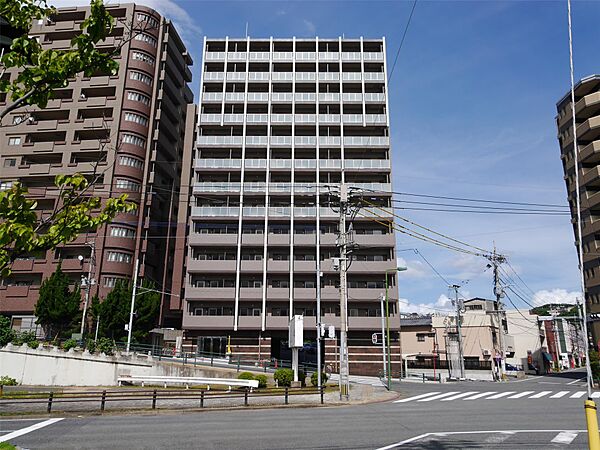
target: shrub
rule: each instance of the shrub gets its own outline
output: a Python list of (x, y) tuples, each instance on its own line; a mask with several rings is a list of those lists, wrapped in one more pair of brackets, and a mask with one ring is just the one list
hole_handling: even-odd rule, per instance
[(17, 345), (27, 344), (30, 342), (36, 341), (37, 337), (35, 332), (31, 331), (27, 331), (25, 332), (15, 332), (13, 335), (12, 344)]
[(62, 349), (65, 351), (69, 351), (70, 349), (75, 347), (77, 346), (77, 342), (76, 340), (71, 338), (71, 339), (66, 340), (62, 345)]
[(239, 374), (237, 378), (243, 380), (254, 380), (255, 378), (253, 374), (249, 372), (243, 372)]
[(39, 346), (39, 341), (35, 340), (27, 342), (28, 347), (33, 349), (37, 349)]
[(7, 386), (15, 386), (18, 384), (16, 380), (17, 379), (12, 378), (8, 376), (0, 376), (0, 385)]
[[(312, 373), (311, 378), (311, 382), (312, 386), (318, 386), (318, 371), (317, 373), (316, 371)], [(327, 373), (323, 372), (321, 374), (321, 382), (322, 386), (324, 386), (328, 379)]]
[(94, 353), (96, 350), (96, 342), (92, 339), (87, 339), (85, 346), (89, 353)]
[(286, 386), (290, 387), (294, 377), (292, 369), (283, 368), (275, 371), (274, 378), (277, 382), (280, 387)]
[(255, 378), (259, 383), (258, 387), (261, 388), (266, 388), (268, 383), (268, 378), (267, 376), (263, 374), (258, 374), (260, 375), (256, 375)]
[(113, 351), (114, 347), (113, 342), (108, 338), (104, 337), (99, 339), (98, 340), (96, 344), (96, 349), (99, 353), (103, 353), (109, 356), (113, 355)]
[(598, 352), (594, 350), (593, 350), (589, 352), (590, 364), (592, 373), (592, 377), (595, 381), (596, 380), (600, 379), (600, 356)]

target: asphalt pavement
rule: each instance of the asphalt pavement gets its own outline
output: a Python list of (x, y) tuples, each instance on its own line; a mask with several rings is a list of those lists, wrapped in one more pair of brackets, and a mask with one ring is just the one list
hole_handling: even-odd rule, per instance
[[(501, 383), (483, 382), (469, 382), (434, 384), (400, 383), (400, 398), (388, 402), (338, 407), (257, 409), (225, 411), (175, 412), (148, 415), (112, 415), (85, 417), (53, 417), (56, 421), (47, 424), (48, 417), (40, 417), (37, 421), (21, 422), (0, 419), (0, 438), (27, 449), (121, 449), (195, 448), (208, 449), (371, 449), (390, 448), (449, 449), (482, 448), (524, 449), (533, 448), (588, 448), (583, 403), (586, 396), (582, 370), (562, 374)], [(19, 435), (19, 430), (34, 428)]]

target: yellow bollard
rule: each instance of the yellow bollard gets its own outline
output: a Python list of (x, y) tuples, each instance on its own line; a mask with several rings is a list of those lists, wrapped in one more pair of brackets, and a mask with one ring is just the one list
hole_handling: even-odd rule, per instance
[(593, 400), (589, 399), (585, 401), (585, 411), (587, 427), (588, 435), (588, 444), (589, 450), (600, 450), (600, 436), (598, 427), (597, 412), (596, 404)]

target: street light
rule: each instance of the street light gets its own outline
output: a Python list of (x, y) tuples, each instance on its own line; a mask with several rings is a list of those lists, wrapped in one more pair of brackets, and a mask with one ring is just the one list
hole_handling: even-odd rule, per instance
[(390, 338), (389, 315), (389, 302), (388, 291), (389, 285), (388, 278), (388, 274), (397, 272), (406, 271), (408, 267), (396, 267), (398, 268), (390, 269), (385, 271), (385, 291), (386, 313), (386, 320), (387, 354), (387, 360), (388, 364), (387, 371), (387, 386), (388, 390), (391, 390), (391, 351)]

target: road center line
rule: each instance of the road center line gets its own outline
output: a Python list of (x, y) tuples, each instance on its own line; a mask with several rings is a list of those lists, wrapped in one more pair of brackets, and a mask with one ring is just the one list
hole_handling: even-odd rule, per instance
[(547, 395), (551, 393), (553, 391), (542, 391), (528, 398), (532, 399), (538, 399)]
[(578, 433), (567, 431), (563, 431), (555, 436), (551, 441), (553, 443), (563, 444), (567, 445), (571, 443), (578, 435)]
[(486, 400), (490, 400), (499, 399), (506, 396), (513, 394), (515, 394), (515, 391), (508, 391), (506, 392), (501, 392), (490, 397), (486, 398)]
[(462, 400), (475, 400), (483, 397), (489, 395), (494, 394), (497, 392), (495, 391), (487, 391), (489, 392), (485, 392), (474, 395), (470, 397), (465, 398)]
[(63, 420), (63, 418), (53, 418), (55, 419), (50, 419), (19, 430), (15, 431), (11, 433), (0, 437), (0, 442), (6, 442), (10, 440), (24, 435), (45, 427), (55, 423)]
[(441, 393), (439, 392), (430, 392), (428, 393), (419, 395), (403, 399), (395, 401), (393, 402), (396, 403), (402, 403), (420, 399), (423, 398)]
[(427, 402), (440, 399), (442, 398), (451, 396), (460, 393), (457, 391), (452, 391), (454, 392), (449, 392), (437, 395), (419, 400), (417, 401), (420, 402)]
[(510, 399), (516, 399), (521, 398), (528, 395), (532, 394), (536, 391), (525, 391), (518, 393), (507, 398)]
[(561, 391), (549, 397), (551, 399), (564, 397), (565, 395), (569, 394), (569, 391)]
[(466, 392), (455, 395), (451, 397), (444, 398), (440, 401), (450, 401), (458, 399), (469, 396), (470, 395), (475, 394), (478, 392), (476, 391), (469, 391), (471, 392)]

